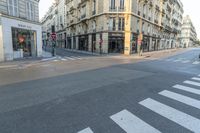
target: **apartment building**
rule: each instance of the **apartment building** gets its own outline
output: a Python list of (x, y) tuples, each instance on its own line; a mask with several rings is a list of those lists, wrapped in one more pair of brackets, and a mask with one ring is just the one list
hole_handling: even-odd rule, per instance
[(39, 0), (1, 0), (0, 3), (0, 61), (12, 60), (18, 58), (42, 56), (42, 48), (41, 25), (39, 22), (39, 11), (38, 6)]
[[(62, 37), (62, 41), (64, 38), (64, 47), (70, 49), (74, 49), (83, 51), (87, 51), (99, 53), (101, 52), (106, 53), (123, 53), (128, 55), (134, 53), (138, 53), (138, 46), (141, 42), (141, 48), (145, 51), (152, 51), (172, 48), (179, 47), (178, 38), (177, 38), (180, 33), (181, 29), (183, 9), (183, 6), (180, 0), (65, 0), (65, 13), (63, 17), (66, 18), (64, 23)], [(57, 2), (59, 3), (63, 1), (62, 0)], [(60, 8), (58, 8), (59, 13)]]
[(184, 17), (183, 22), (181, 33), (180, 39), (179, 37), (181, 43), (181, 47), (190, 47), (194, 46), (196, 41), (197, 41), (197, 35), (195, 27), (194, 27), (189, 15), (188, 15)]

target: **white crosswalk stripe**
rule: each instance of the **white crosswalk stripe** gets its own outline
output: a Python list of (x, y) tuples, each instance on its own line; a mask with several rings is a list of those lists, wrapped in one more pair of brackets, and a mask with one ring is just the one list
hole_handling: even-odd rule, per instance
[(198, 81), (200, 81), (200, 78), (194, 77), (191, 79)]
[(198, 61), (196, 61), (191, 64), (195, 65), (200, 64), (200, 62)]
[(171, 107), (154, 100), (150, 98), (147, 99), (143, 101), (139, 102), (139, 104), (145, 107), (162, 116), (182, 126), (186, 128), (191, 131), (195, 132), (196, 133), (200, 133), (200, 120), (192, 116), (175, 109)]
[(190, 85), (199, 86), (200, 88), (200, 83), (192, 81), (186, 80), (188, 81), (184, 81), (183, 83), (190, 84)]
[(200, 101), (186, 96), (176, 93), (169, 91), (165, 90), (159, 93), (159, 94), (166, 97), (180, 102), (186, 104), (190, 106), (195, 107), (199, 109), (200, 109)]
[(82, 58), (73, 56), (71, 56), (71, 58), (78, 59), (78, 60), (82, 60)]
[(182, 63), (189, 63), (191, 61), (189, 60), (184, 60), (186, 61), (182, 61)]
[(89, 127), (85, 129), (78, 132), (79, 133), (93, 133), (93, 132)]
[(139, 118), (134, 115), (128, 111), (126, 110), (124, 110), (120, 112), (111, 116), (110, 118), (124, 130), (125, 132), (130, 133), (148, 133), (146, 132), (151, 133), (161, 133), (161, 132), (151, 126), (143, 121)]
[(194, 88), (188, 87), (181, 85), (176, 85), (172, 87), (174, 88), (188, 92), (200, 95), (200, 90)]

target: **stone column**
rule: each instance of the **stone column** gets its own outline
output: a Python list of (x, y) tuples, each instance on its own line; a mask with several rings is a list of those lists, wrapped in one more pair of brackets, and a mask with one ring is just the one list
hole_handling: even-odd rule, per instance
[(1, 18), (0, 19), (0, 62), (3, 61), (4, 61), (4, 50), (3, 43), (4, 45), (3, 40), (3, 35), (2, 31)]
[(108, 47), (109, 43), (108, 38), (108, 33), (103, 33), (102, 36), (103, 41), (102, 44), (102, 52), (107, 54), (108, 52)]
[(125, 14), (125, 33), (124, 48), (124, 54), (127, 55), (131, 55), (131, 30), (130, 32), (131, 26), (131, 16), (129, 14)]
[(90, 35), (92, 34), (88, 35), (88, 47), (89, 49), (87, 50), (91, 52), (92, 50), (92, 35)]
[(79, 38), (80, 37), (76, 36), (76, 50), (78, 50), (79, 46), (78, 47), (79, 42)]
[(73, 35), (71, 38), (71, 49), (73, 49), (74, 42), (73, 41)]

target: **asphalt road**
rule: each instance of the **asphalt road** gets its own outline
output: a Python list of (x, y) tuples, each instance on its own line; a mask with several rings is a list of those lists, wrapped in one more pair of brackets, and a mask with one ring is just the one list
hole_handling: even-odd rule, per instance
[(170, 57), (154, 60), (137, 60), (130, 58), (93, 57), (80, 60), (69, 60), (51, 61), (21, 69), (0, 69), (0, 133), (93, 133), (161, 133), (200, 133), (200, 63), (198, 56), (200, 49), (192, 49), (187, 52)]

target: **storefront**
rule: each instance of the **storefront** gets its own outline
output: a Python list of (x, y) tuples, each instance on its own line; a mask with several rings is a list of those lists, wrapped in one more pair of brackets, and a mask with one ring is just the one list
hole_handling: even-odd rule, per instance
[(78, 50), (85, 51), (89, 51), (88, 39), (88, 35), (82, 35), (80, 36), (79, 37)]
[(12, 17), (8, 16), (0, 15), (0, 61), (4, 61), (11, 60), (19, 58), (32, 57), (38, 57), (42, 56), (42, 38), (41, 25), (38, 23), (36, 23), (17, 18)]
[(111, 53), (122, 53), (123, 55), (124, 51), (124, 40), (125, 36), (124, 38), (124, 33), (109, 33), (108, 38), (109, 42), (108, 47), (108, 52)]

